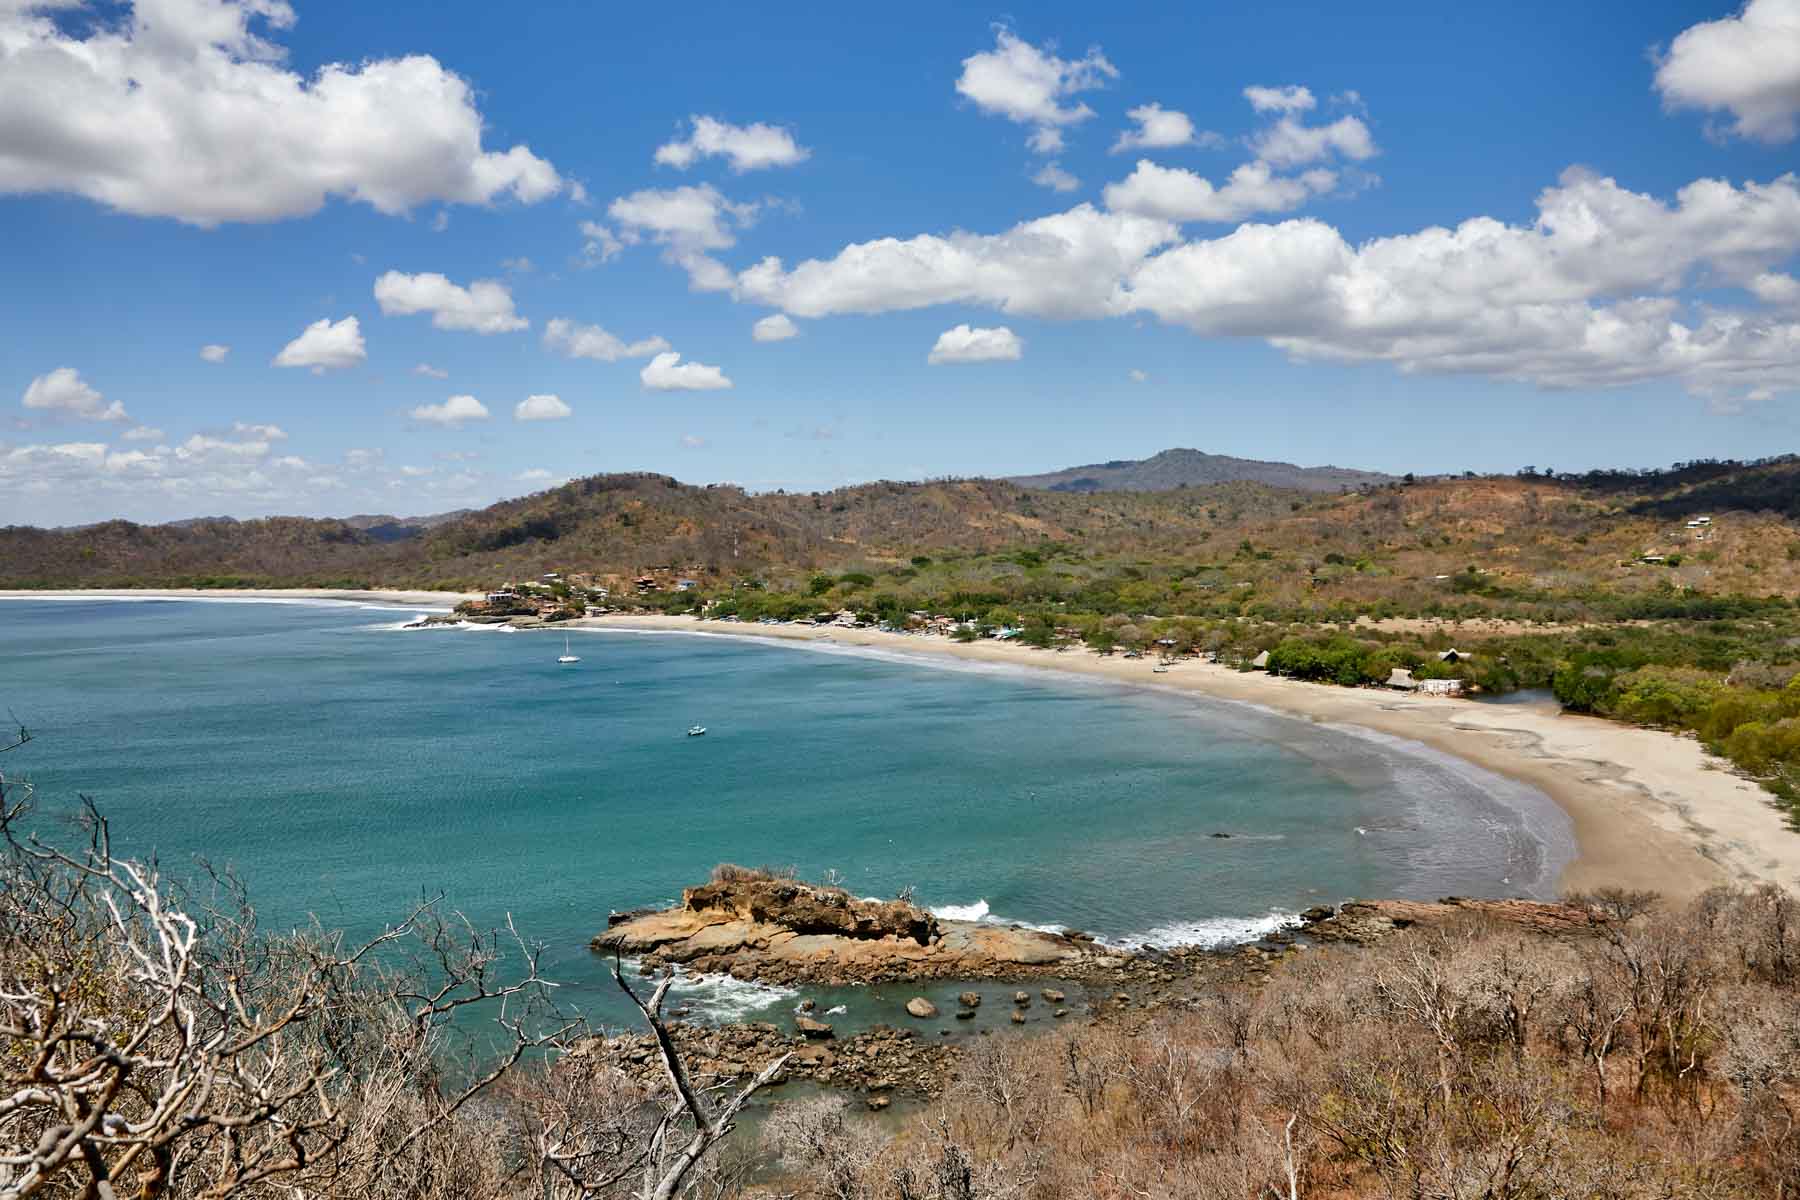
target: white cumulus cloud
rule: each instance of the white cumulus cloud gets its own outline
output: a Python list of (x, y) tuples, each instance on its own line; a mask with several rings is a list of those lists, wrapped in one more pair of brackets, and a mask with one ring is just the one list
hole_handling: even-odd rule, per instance
[(0, 7), (0, 193), (71, 192), (133, 215), (167, 217), (203, 227), (229, 221), (269, 221), (311, 214), (333, 196), (395, 215), (432, 201), (486, 205), (507, 196), (531, 204), (557, 193), (564, 184), (555, 168), (521, 144), (502, 151), (482, 148), (483, 121), (469, 83), (426, 54), (327, 64), (308, 77), (284, 64), (285, 49), (270, 37), (295, 23), (294, 9), (282, 0), (139, 0), (122, 20), (58, 21), (40, 11), (47, 5), (10, 1)]
[(707, 252), (735, 246), (737, 229), (753, 224), (760, 206), (754, 203), (734, 203), (709, 184), (665, 189), (645, 189), (615, 199), (607, 211), (621, 230), (618, 238), (627, 244), (646, 238), (664, 247), (664, 258), (686, 270), (695, 290), (712, 291), (728, 290), (731, 279), (729, 271)]
[(1030, 176), (1032, 182), (1057, 192), (1069, 192), (1079, 188), (1080, 180), (1061, 166), (1059, 162), (1051, 160)]
[(680, 362), (680, 354), (674, 351), (667, 351), (656, 355), (640, 372), (641, 383), (646, 389), (658, 391), (677, 390), (715, 390), (732, 388), (732, 383), (724, 374), (721, 368), (693, 362)]
[(810, 157), (810, 150), (799, 145), (790, 131), (761, 122), (739, 127), (708, 116), (691, 116), (692, 131), (688, 137), (670, 141), (656, 149), (653, 160), (658, 164), (685, 169), (704, 157), (724, 157), (734, 173), (796, 165)]
[(1084, 203), (1065, 212), (1025, 222), (999, 234), (919, 235), (905, 240), (890, 237), (848, 245), (830, 260), (806, 260), (789, 269), (778, 258), (768, 258), (737, 275), (735, 295), (803, 317), (900, 311), (950, 303), (984, 304), (1011, 313), (1053, 317), (1103, 316), (1120, 312), (1119, 282), (1155, 249), (1179, 240), (1178, 227), (1168, 221), (1102, 211)]
[(199, 356), (203, 361), (214, 364), (224, 363), (229, 353), (230, 347), (222, 344), (207, 344), (200, 349)]
[(26, 409), (43, 410), (78, 419), (109, 422), (130, 420), (123, 406), (119, 401), (107, 402), (102, 394), (83, 379), (75, 368), (59, 367), (32, 380), (23, 394), (22, 403)]
[(412, 409), (408, 415), (417, 422), (451, 428), (458, 428), (469, 422), (489, 419), (490, 412), (475, 396), (464, 394), (452, 396), (440, 404), (419, 406)]
[(553, 318), (546, 325), (543, 341), (545, 347), (570, 358), (582, 358), (611, 362), (626, 358), (646, 357), (669, 349), (669, 343), (659, 335), (628, 343), (598, 325), (582, 325), (566, 318)]
[(928, 364), (939, 365), (1019, 360), (1022, 355), (1023, 343), (1009, 327), (981, 328), (961, 324), (940, 334), (928, 356)]
[(1224, 185), (1219, 187), (1191, 170), (1161, 167), (1144, 158), (1125, 180), (1106, 186), (1103, 195), (1108, 209), (1177, 222), (1236, 222), (1256, 213), (1289, 211), (1315, 195), (1330, 191), (1337, 182), (1332, 171), (1315, 169), (1296, 177), (1276, 176), (1267, 162), (1257, 161), (1236, 167)]
[(279, 367), (296, 367), (309, 368), (316, 374), (329, 370), (350, 367), (366, 360), (367, 353), (358, 318), (351, 315), (334, 323), (325, 317), (311, 324), (275, 356), (272, 364)]
[(554, 394), (534, 394), (519, 402), (514, 411), (515, 420), (522, 422), (549, 421), (565, 419), (573, 415), (570, 406)]
[(1259, 159), (1281, 167), (1292, 167), (1320, 160), (1335, 154), (1356, 161), (1366, 160), (1378, 154), (1379, 150), (1366, 124), (1358, 117), (1348, 115), (1326, 125), (1308, 126), (1298, 117), (1287, 114), (1251, 138), (1251, 147)]
[(1198, 131), (1188, 115), (1180, 111), (1165, 109), (1158, 103), (1152, 102), (1127, 111), (1127, 116), (1137, 124), (1138, 129), (1122, 132), (1109, 152), (1120, 153), (1135, 149), (1164, 149), (1195, 145), (1222, 145), (1223, 139), (1215, 133)]
[(1037, 153), (1054, 154), (1063, 147), (1062, 128), (1093, 118), (1094, 112), (1086, 104), (1068, 99), (1077, 93), (1098, 88), (1119, 73), (1096, 46), (1076, 60), (1063, 60), (1048, 46), (1040, 48), (1025, 42), (1007, 28), (996, 29), (996, 48), (964, 58), (955, 90), (983, 111), (1034, 128), (1029, 144)]
[(1257, 112), (1272, 112), (1293, 113), (1311, 110), (1316, 106), (1316, 99), (1307, 87), (1296, 85), (1274, 87), (1263, 85), (1252, 85), (1243, 89), (1243, 94)]
[(1792, 141), (1800, 127), (1800, 0), (1751, 0), (1735, 15), (1694, 25), (1678, 35), (1658, 63), (1654, 82), (1667, 108), (1731, 112), (1734, 119), (1730, 131), (1741, 137), (1771, 142)]
[(777, 342), (791, 339), (799, 335), (799, 330), (795, 323), (785, 314), (776, 314), (756, 320), (752, 328), (753, 339), (758, 342)]
[(485, 335), (517, 331), (529, 327), (529, 321), (517, 315), (509, 288), (498, 280), (474, 280), (466, 287), (454, 283), (440, 273), (408, 274), (390, 269), (375, 280), (373, 294), (385, 315), (411, 315), (430, 312), (434, 327), (446, 330), (466, 330)]

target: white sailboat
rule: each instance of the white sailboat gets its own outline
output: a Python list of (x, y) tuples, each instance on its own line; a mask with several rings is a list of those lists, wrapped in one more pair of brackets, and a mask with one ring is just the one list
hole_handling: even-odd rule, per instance
[(574, 656), (570, 651), (568, 637), (565, 633), (565, 647), (564, 654), (560, 656), (557, 660), (560, 664), (568, 664), (580, 662), (579, 656)]

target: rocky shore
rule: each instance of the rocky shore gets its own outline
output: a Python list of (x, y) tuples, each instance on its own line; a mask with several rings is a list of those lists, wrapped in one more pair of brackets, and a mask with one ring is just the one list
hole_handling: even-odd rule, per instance
[[(971, 1019), (984, 1004), (1007, 1007), (1016, 1026), (1031, 1012), (1039, 1030), (1075, 1021), (1131, 1027), (1159, 1009), (1190, 1004), (1221, 984), (1257, 985), (1286, 960), (1316, 946), (1371, 946), (1402, 930), (1473, 920), (1503, 923), (1542, 937), (1570, 937), (1588, 934), (1603, 918), (1579, 906), (1514, 899), (1377, 900), (1318, 906), (1300, 914), (1295, 925), (1247, 945), (1128, 951), (1102, 946), (1084, 935), (944, 920), (909, 902), (860, 900), (839, 889), (762, 876), (726, 879), (688, 889), (674, 909), (617, 914), (591, 944), (597, 952), (637, 957), (643, 974), (671, 967), (787, 986), (958, 980), (989, 980), (990, 988), (961, 992), (954, 1013), (916, 996), (904, 1005), (905, 1029), (880, 1026), (842, 1037), (803, 1000), (787, 1030), (766, 1021), (714, 1027), (674, 1022), (671, 1033), (698, 1074), (723, 1080), (749, 1075), (782, 1054), (792, 1054), (782, 1076), (867, 1093), (874, 1108), (887, 1092), (935, 1096), (953, 1073), (963, 1038), (952, 1038), (956, 1020)], [(662, 1077), (652, 1037), (634, 1032), (590, 1040), (581, 1049), (646, 1082)], [(1051, 980), (1080, 982), (1076, 996), (1040, 984)], [(990, 985), (1003, 979), (1017, 985), (1009, 994)]]
[(647, 969), (676, 964), (688, 970), (786, 986), (801, 984), (861, 984), (928, 979), (1083, 978), (1115, 968), (1126, 955), (1079, 933), (1051, 933), (1022, 927), (943, 919), (909, 902), (857, 899), (841, 889), (809, 885), (795, 880), (763, 877), (728, 880), (685, 889), (680, 905), (663, 911), (620, 914), (590, 943), (597, 952), (639, 957)]

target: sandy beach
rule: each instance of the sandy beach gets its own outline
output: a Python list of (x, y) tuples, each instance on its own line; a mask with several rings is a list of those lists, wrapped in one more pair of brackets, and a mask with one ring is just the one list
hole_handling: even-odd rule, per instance
[(1075, 649), (1051, 651), (995, 641), (960, 643), (941, 638), (858, 629), (704, 621), (686, 617), (615, 615), (572, 622), (587, 627), (698, 633), (831, 643), (1077, 674), (1135, 686), (1162, 688), (1257, 704), (1321, 722), (1358, 726), (1417, 741), (1541, 789), (1570, 815), (1579, 850), (1562, 877), (1565, 890), (1622, 885), (1685, 898), (1716, 884), (1770, 881), (1800, 892), (1800, 834), (1789, 829), (1762, 789), (1732, 773), (1690, 738), (1526, 705), (1507, 705), (1306, 683), (1189, 660), (1153, 676), (1151, 659), (1132, 660)]

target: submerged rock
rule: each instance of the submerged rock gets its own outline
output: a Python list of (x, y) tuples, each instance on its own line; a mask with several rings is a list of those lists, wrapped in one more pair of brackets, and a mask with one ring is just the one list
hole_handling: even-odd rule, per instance
[(830, 1024), (804, 1016), (798, 1016), (795, 1022), (796, 1031), (806, 1038), (814, 1040), (825, 1040), (834, 1038), (834, 1030)]

